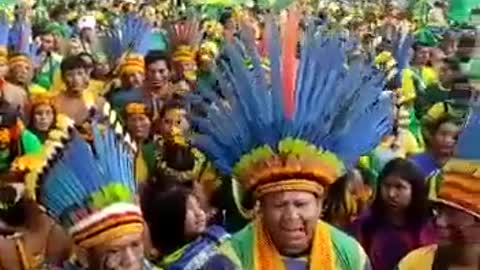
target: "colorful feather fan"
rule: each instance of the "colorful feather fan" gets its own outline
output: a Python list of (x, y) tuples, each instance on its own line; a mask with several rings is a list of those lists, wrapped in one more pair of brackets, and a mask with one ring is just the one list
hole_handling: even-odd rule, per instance
[[(200, 131), (193, 142), (220, 171), (237, 179), (248, 192), (261, 192), (263, 184), (278, 181), (301, 179), (313, 180), (323, 185), (331, 183), (344, 173), (346, 168), (355, 165), (359, 156), (373, 149), (384, 135), (391, 131), (393, 119), (391, 94), (385, 91), (385, 76), (371, 64), (360, 63), (350, 66), (346, 65), (346, 41), (339, 36), (322, 34), (312, 27), (305, 32), (299, 59), (291, 59), (290, 48), (285, 42), (296, 44), (298, 40), (282, 40), (278, 25), (269, 16), (266, 26), (268, 54), (271, 66), (270, 81), (262, 66), (257, 50), (243, 48), (255, 48), (252, 38), (226, 45), (223, 59), (219, 62), (216, 73), (222, 92), (219, 96), (207, 86), (200, 86), (192, 99), (213, 101), (214, 105), (208, 102), (203, 103), (202, 108), (206, 113), (205, 117), (192, 116), (192, 122)], [(291, 72), (285, 65), (299, 61), (298, 67)], [(251, 59), (254, 68), (245, 67), (245, 58)], [(294, 80), (293, 89), (287, 84), (290, 80), (283, 76), (292, 76)]]
[(152, 30), (152, 26), (142, 18), (132, 14), (128, 14), (122, 18), (119, 27), (114, 27), (107, 32), (105, 46), (112, 61), (113, 62), (121, 58), (124, 53), (128, 54), (133, 53), (143, 55), (147, 53), (151, 41), (150, 39)]
[(181, 20), (175, 22), (171, 22), (166, 25), (166, 29), (168, 34), (169, 39), (169, 47), (173, 54), (172, 57), (175, 58), (186, 56), (189, 58), (191, 53), (193, 55), (198, 47), (203, 35), (201, 28), (199, 19), (195, 17), (192, 18)]
[(393, 42), (392, 40), (393, 46), (393, 54), (397, 64), (398, 73), (395, 79), (397, 83), (397, 85), (401, 86), (402, 71), (407, 68), (411, 59), (410, 55), (410, 51), (415, 41), (413, 36), (405, 32), (397, 31), (394, 35)]
[(32, 30), (31, 25), (27, 20), (19, 19), (15, 21), (10, 29), (9, 36), (9, 42), (8, 40), (9, 47), (12, 51), (23, 54), (29, 58), (34, 64), (40, 64), (41, 60), (39, 53), (39, 47), (32, 40)]
[(476, 107), (478, 108), (473, 109), (469, 116), (466, 124), (464, 129), (461, 134), (458, 140), (456, 152), (456, 157), (461, 159), (474, 160), (480, 162), (480, 108)]
[(9, 24), (7, 15), (4, 11), (0, 11), (0, 47), (6, 47), (8, 43), (9, 31)]
[[(98, 228), (98, 222), (104, 222), (111, 214), (117, 219), (123, 215), (129, 215), (133, 213), (135, 222), (141, 221), (141, 214), (139, 208), (135, 205), (136, 185), (134, 177), (133, 160), (135, 148), (129, 137), (123, 130), (119, 123), (116, 114), (107, 103), (104, 112), (108, 122), (106, 128), (97, 122), (93, 124), (94, 141), (91, 145), (86, 141), (75, 131), (71, 132), (63, 142), (56, 140), (49, 140), (46, 144), (46, 150), (49, 155), (48, 161), (39, 174), (37, 186), (37, 201), (47, 209), (48, 214), (60, 222), (72, 235), (76, 243), (82, 246), (93, 245), (95, 233), (88, 239), (81, 237), (83, 231), (91, 232)], [(96, 232), (100, 234), (105, 232)]]

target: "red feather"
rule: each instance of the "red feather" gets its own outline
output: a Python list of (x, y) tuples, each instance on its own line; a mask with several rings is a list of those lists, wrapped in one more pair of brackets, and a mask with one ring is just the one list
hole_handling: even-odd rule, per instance
[(296, 57), (297, 45), (299, 38), (299, 23), (300, 13), (297, 8), (293, 8), (288, 11), (288, 18), (281, 27), (282, 31), (282, 37), (283, 41), (282, 46), (282, 68), (283, 88), (284, 102), (286, 117), (291, 118), (295, 109), (294, 106), (296, 74), (297, 68), (297, 61)]

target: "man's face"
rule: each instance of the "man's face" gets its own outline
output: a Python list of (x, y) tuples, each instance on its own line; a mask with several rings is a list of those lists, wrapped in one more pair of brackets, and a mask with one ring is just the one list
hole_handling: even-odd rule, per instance
[(283, 191), (264, 195), (261, 199), (261, 207), (260, 209), (264, 224), (272, 240), (276, 247), (282, 255), (298, 255), (305, 252), (309, 249), (321, 211), (322, 201), (313, 194), (308, 192), (300, 191)]
[(480, 240), (480, 220), (472, 215), (458, 209), (446, 205), (438, 204), (436, 208), (435, 224), (439, 239), (439, 244), (445, 246), (453, 245), (455, 246), (469, 244), (478, 244)]
[(50, 52), (54, 51), (55, 47), (55, 39), (53, 35), (51, 34), (46, 34), (41, 36), (41, 49), (45, 52)]
[(78, 68), (70, 70), (69, 70), (65, 72), (64, 76), (64, 80), (66, 84), (67, 88), (67, 91), (78, 94), (82, 93), (83, 91), (87, 89), (89, 82), (89, 75), (85, 69), (83, 68)]
[(151, 89), (162, 89), (167, 83), (168, 82), (170, 73), (166, 61), (163, 60), (159, 60), (159, 61), (152, 63), (147, 67), (146, 76), (146, 80)]
[(30, 64), (23, 62), (19, 62), (14, 64), (14, 65), (10, 67), (10, 79), (14, 82), (18, 84), (24, 85), (28, 85), (31, 81), (33, 77), (33, 68)]
[(108, 270), (143, 270), (144, 251), (143, 238), (143, 233), (131, 233), (133, 234), (128, 234), (107, 243), (103, 246), (99, 247), (94, 247), (89, 254), (89, 264), (95, 266), (91, 269)]

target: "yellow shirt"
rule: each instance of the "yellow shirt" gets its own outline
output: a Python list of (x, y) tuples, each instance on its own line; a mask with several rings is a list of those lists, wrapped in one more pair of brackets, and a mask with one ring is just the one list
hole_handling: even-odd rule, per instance
[(423, 247), (412, 251), (400, 261), (397, 267), (397, 270), (431, 270), (433, 265), (435, 256), (438, 246), (436, 245), (431, 245), (429, 246)]
[[(405, 69), (402, 73), (402, 86), (400, 89), (401, 103), (405, 103), (412, 102), (416, 97), (416, 92), (414, 80), (414, 71), (411, 69)], [(433, 68), (429, 67), (422, 67), (421, 72), (421, 77), (425, 86), (433, 85), (439, 81), (438, 74)]]

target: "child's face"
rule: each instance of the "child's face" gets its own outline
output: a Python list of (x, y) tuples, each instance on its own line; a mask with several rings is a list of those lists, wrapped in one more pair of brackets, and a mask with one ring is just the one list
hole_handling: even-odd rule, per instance
[(179, 108), (175, 108), (173, 109), (167, 110), (165, 114), (160, 121), (160, 132), (162, 135), (166, 135), (171, 133), (174, 128), (175, 127), (179, 129), (184, 134), (189, 130), (190, 126), (186, 117), (186, 111), (183, 109)]

